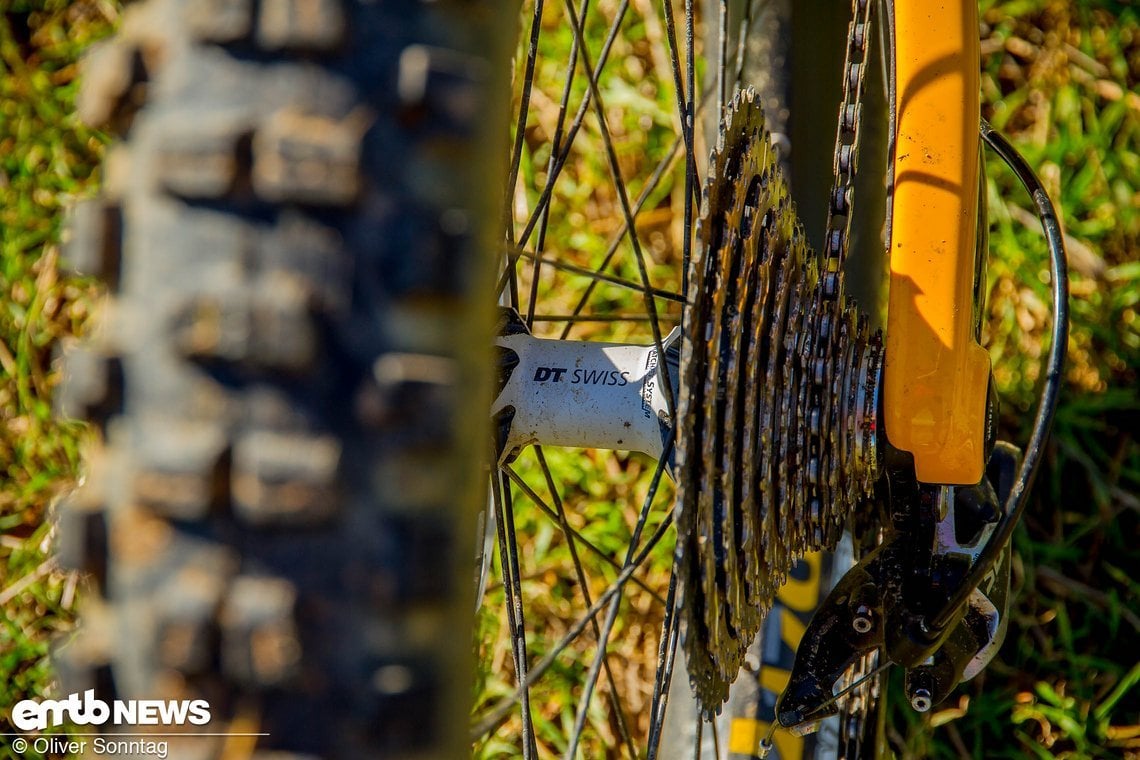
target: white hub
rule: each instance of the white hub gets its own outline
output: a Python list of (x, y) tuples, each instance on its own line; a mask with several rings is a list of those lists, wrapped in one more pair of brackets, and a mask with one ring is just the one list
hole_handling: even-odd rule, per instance
[[(639, 451), (659, 459), (671, 427), (658, 350), (652, 346), (539, 339), (526, 334), (500, 336), (495, 343), (519, 358), (491, 411), (495, 416), (508, 407), (515, 409), (501, 457), (510, 460), (525, 446), (535, 444)], [(667, 347), (679, 333), (675, 330), (664, 343)]]

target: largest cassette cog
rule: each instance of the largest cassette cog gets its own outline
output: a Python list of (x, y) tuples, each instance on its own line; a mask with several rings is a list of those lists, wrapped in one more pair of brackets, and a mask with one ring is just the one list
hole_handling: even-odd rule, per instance
[[(692, 686), (706, 714), (718, 709), (794, 560), (808, 551), (835, 545), (854, 500), (869, 493), (874, 476), (874, 460), (854, 443), (863, 444), (875, 415), (869, 404), (882, 355), (878, 335), (871, 339), (851, 305), (843, 309), (837, 325), (817, 312), (818, 264), (809, 249), (767, 131), (758, 96), (750, 89), (738, 93), (727, 109), (722, 133), (712, 154), (698, 228), (699, 242), (690, 271), (682, 350), (677, 468), (678, 571), (680, 575), (685, 647)], [(827, 409), (808, 406), (812, 383), (827, 388)], [(824, 364), (814, 360), (822, 340), (829, 346), (832, 360)], [(808, 434), (826, 443), (823, 451), (809, 457)], [(813, 487), (823, 486), (826, 499), (812, 497)]]

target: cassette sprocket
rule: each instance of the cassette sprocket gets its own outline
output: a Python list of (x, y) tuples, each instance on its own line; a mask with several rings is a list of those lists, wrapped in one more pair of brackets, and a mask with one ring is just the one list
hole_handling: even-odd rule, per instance
[[(812, 550), (834, 546), (855, 503), (870, 493), (879, 468), (876, 460), (877, 396), (882, 358), (882, 337), (868, 334), (866, 321), (849, 302), (838, 309), (820, 309), (820, 265), (808, 246), (768, 134), (758, 96), (750, 89), (739, 92), (728, 107), (703, 194), (697, 249), (690, 269), (682, 351), (677, 468), (678, 565), (681, 583), (685, 646), (691, 682), (705, 713), (715, 712), (725, 699), (750, 644), (795, 559)], [(818, 361), (823, 348), (828, 361)]]

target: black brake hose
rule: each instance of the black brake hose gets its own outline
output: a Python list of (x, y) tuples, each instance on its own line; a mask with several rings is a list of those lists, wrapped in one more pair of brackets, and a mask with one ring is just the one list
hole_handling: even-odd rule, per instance
[(1047, 361), (1045, 381), (1026, 452), (1003, 509), (1003, 519), (986, 544), (963, 583), (929, 624), (923, 626), (929, 631), (940, 631), (953, 620), (956, 612), (988, 575), (1011, 536), (1028, 502), (1028, 493), (1034, 481), (1057, 407), (1068, 338), (1068, 272), (1063, 237), (1055, 209), (1038, 177), (1012, 145), (983, 119), (980, 130), (982, 139), (1013, 171), (1032, 198), (1048, 244), (1052, 277), (1052, 340)]

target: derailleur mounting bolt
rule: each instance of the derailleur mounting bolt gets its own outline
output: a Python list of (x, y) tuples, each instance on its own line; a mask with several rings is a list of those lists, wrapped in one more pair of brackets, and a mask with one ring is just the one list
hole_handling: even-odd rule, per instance
[(929, 659), (925, 664), (907, 671), (905, 679), (905, 690), (911, 706), (916, 712), (923, 713), (929, 712), (934, 705), (934, 696), (936, 689), (936, 682), (931, 667), (934, 659)]
[(873, 626), (873, 613), (870, 607), (864, 604), (860, 604), (856, 609), (852, 621), (852, 626), (855, 632), (859, 634), (865, 634), (870, 632)]
[(913, 709), (917, 712), (924, 713), (929, 711), (932, 706), (932, 694), (927, 688), (916, 688), (910, 696), (910, 702)]

